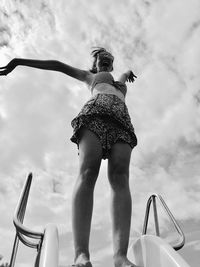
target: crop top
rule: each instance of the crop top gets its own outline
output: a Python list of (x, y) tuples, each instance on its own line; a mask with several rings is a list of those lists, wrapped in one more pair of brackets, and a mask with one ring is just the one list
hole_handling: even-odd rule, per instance
[(120, 99), (124, 101), (127, 91), (127, 85), (119, 81), (114, 81), (114, 79), (112, 75), (108, 72), (99, 72), (95, 74), (94, 73), (94, 77), (91, 82), (88, 83), (89, 86), (92, 94), (93, 95), (100, 93), (101, 94), (112, 94), (117, 95)]

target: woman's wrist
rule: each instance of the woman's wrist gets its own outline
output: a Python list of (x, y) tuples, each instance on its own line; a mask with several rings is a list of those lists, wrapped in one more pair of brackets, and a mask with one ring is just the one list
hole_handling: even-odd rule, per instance
[(130, 70), (129, 69), (126, 73), (127, 77), (127, 79), (130, 75), (132, 71)]

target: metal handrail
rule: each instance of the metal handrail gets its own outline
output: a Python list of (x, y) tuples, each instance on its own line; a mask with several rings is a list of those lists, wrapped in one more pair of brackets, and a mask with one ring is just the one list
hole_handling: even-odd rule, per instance
[(43, 237), (43, 233), (30, 230), (26, 227), (23, 224), (24, 216), (26, 209), (29, 193), (32, 181), (32, 173), (30, 173), (26, 181), (19, 199), (19, 201), (16, 207), (13, 219), (13, 222), (16, 228), (17, 232), (18, 232), (31, 238), (41, 239)]
[(31, 248), (34, 248), (38, 250), (40, 245), (40, 243), (36, 242), (38, 243), (33, 243), (31, 240), (31, 242), (22, 235), (23, 234), (17, 233), (17, 235), (20, 241), (25, 245)]
[(157, 212), (156, 199), (157, 198), (161, 205), (164, 209), (166, 213), (169, 217), (173, 224), (176, 230), (180, 236), (181, 237), (181, 241), (177, 244), (172, 247), (176, 250), (182, 249), (181, 248), (184, 246), (185, 242), (185, 238), (184, 234), (182, 230), (178, 224), (176, 220), (169, 209), (165, 202), (161, 196), (157, 194), (152, 194), (149, 198), (147, 202), (146, 211), (144, 221), (143, 230), (142, 234), (145, 235), (147, 232), (148, 219), (149, 217), (151, 203), (153, 202), (153, 206), (154, 216), (155, 227), (156, 235), (159, 236), (160, 236), (159, 225)]
[[(21, 194), (14, 214), (13, 221), (14, 224), (16, 229), (16, 233), (12, 251), (10, 263), (9, 267), (13, 267), (15, 262), (17, 252), (19, 243), (19, 240), (27, 246), (38, 249), (40, 248), (43, 238), (44, 234), (40, 232), (37, 232), (29, 230), (28, 228), (23, 225), (24, 217), (28, 200), (32, 179), (32, 173), (30, 173), (27, 178), (26, 182), (25, 183)], [(26, 237), (30, 238), (39, 239), (38, 243), (33, 242), (26, 238)]]
[[(59, 246), (58, 237), (58, 230), (55, 224), (49, 224), (45, 226), (43, 233), (30, 230), (26, 227), (23, 224), (24, 217), (28, 200), (32, 179), (32, 174), (30, 173), (27, 178), (18, 202), (17, 206), (15, 210), (13, 221), (16, 229), (16, 233), (13, 248), (9, 267), (14, 267), (15, 262), (18, 248), (19, 242), (20, 241), (28, 247), (37, 249), (37, 255), (35, 263), (35, 267), (57, 267), (58, 265)], [(29, 240), (30, 238), (38, 240), (34, 242)]]

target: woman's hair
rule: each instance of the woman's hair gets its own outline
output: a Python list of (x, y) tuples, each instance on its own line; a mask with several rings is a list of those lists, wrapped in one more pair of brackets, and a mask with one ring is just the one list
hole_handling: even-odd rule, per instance
[(97, 66), (96, 66), (98, 55), (103, 52), (104, 52), (108, 53), (112, 56), (110, 52), (108, 52), (105, 48), (101, 47), (96, 47), (94, 48), (96, 49), (92, 50), (91, 55), (92, 55), (94, 59), (92, 67), (90, 70), (90, 72), (95, 73), (97, 73)]

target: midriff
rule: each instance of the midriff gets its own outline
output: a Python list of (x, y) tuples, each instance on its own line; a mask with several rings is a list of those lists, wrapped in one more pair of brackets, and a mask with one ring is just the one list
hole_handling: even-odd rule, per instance
[(107, 83), (98, 83), (98, 85), (97, 83), (93, 89), (92, 94), (94, 96), (98, 94), (111, 94), (115, 95), (120, 98), (123, 102), (125, 102), (125, 98), (123, 94), (120, 90), (117, 90), (114, 86)]

